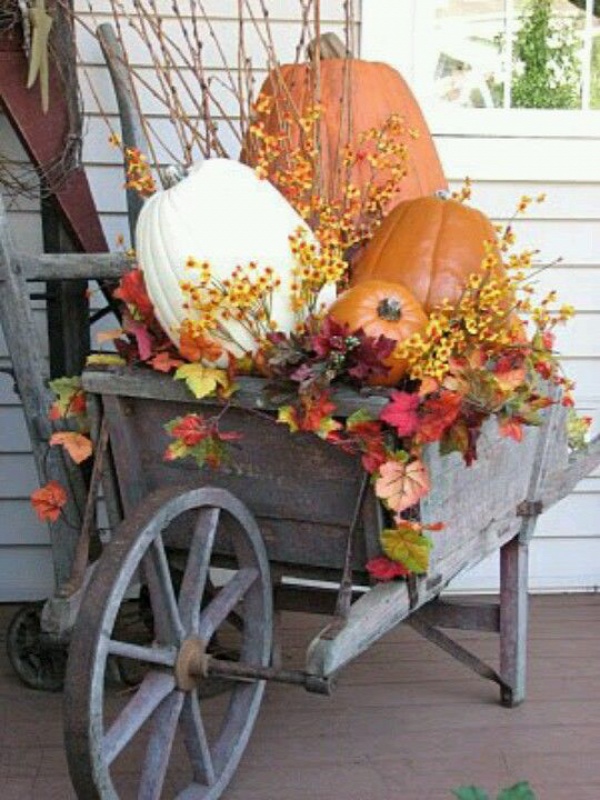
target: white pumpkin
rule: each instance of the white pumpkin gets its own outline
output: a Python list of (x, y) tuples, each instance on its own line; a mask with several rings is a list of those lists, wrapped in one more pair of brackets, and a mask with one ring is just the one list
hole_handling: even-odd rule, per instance
[[(287, 333), (294, 328), (295, 318), (290, 305), (290, 289), (294, 262), (288, 237), (299, 228), (305, 229), (308, 241), (315, 242), (314, 236), (302, 219), (285, 199), (268, 181), (259, 179), (250, 167), (228, 159), (209, 159), (195, 166), (187, 177), (171, 188), (158, 192), (146, 201), (139, 216), (136, 233), (137, 256), (144, 275), (148, 293), (153, 303), (158, 321), (175, 344), (179, 343), (179, 329), (183, 320), (192, 315), (184, 306), (185, 298), (180, 286), (181, 280), (189, 280), (192, 276), (186, 264), (192, 256), (197, 262), (209, 262), (213, 278), (222, 281), (230, 276), (237, 266), (256, 262), (259, 267), (273, 267), (281, 283), (272, 294), (271, 317), (278, 329)], [(219, 320), (242, 349), (221, 340), (221, 344), (236, 356), (255, 351), (257, 343), (238, 322)]]

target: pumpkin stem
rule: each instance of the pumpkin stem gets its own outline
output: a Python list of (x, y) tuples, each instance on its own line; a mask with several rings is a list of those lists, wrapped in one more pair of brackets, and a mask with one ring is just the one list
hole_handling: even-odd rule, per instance
[(400, 320), (402, 317), (402, 307), (400, 302), (394, 298), (385, 298), (380, 301), (377, 307), (377, 311), (379, 318), (387, 321), (394, 322)]
[(318, 43), (319, 54), (321, 60), (328, 59), (340, 59), (353, 57), (337, 34), (329, 32), (322, 34), (310, 42), (307, 46), (307, 57), (312, 61), (315, 57)]

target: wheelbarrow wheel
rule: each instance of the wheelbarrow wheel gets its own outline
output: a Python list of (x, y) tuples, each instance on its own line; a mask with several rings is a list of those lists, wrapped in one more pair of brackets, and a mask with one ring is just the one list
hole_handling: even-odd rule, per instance
[(63, 689), (67, 656), (65, 645), (50, 642), (42, 633), (41, 620), (42, 605), (37, 603), (20, 608), (11, 620), (7, 631), (6, 644), (9, 661), (19, 678), (27, 687), (38, 690), (55, 692)]
[[(109, 800), (133, 796), (147, 800), (167, 797), (206, 800), (219, 798), (231, 778), (244, 751), (256, 719), (264, 690), (264, 681), (229, 680), (227, 693), (206, 691), (208, 669), (200, 668), (225, 650), (244, 666), (269, 666), (272, 641), (272, 603), (269, 567), (262, 537), (249, 510), (229, 492), (215, 488), (202, 488), (179, 493), (164, 489), (154, 493), (120, 527), (100, 559), (88, 587), (72, 635), (65, 684), (65, 737), (70, 776), (79, 798)], [(140, 594), (140, 583), (148, 593), (153, 623), (153, 641), (141, 644), (135, 637), (126, 640), (119, 625), (120, 610)], [(142, 667), (138, 686), (126, 690), (106, 680), (108, 660), (117, 657)], [(234, 554), (226, 574), (231, 578), (216, 591), (208, 589), (212, 549), (224, 547)], [(180, 529), (189, 530), (183, 576), (176, 588), (167, 556)]]

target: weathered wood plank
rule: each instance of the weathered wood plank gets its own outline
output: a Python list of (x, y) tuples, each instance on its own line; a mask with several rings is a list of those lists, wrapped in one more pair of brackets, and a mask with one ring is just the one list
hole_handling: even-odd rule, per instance
[[(118, 278), (133, 265), (131, 257), (124, 253), (100, 253), (96, 254), (82, 253), (70, 253), (46, 255), (31, 255), (20, 252), (14, 252), (12, 269), (20, 274), (26, 280), (70, 280), (93, 279), (113, 279)], [(0, 280), (6, 279), (8, 266), (0, 261)]]
[[(166, 423), (180, 415), (201, 409), (208, 414), (222, 413), (223, 408), (208, 404), (200, 405), (186, 396), (185, 402), (126, 397), (106, 394), (104, 398), (105, 413), (109, 422), (113, 452), (126, 513), (130, 512), (149, 492), (166, 485), (185, 487), (211, 485), (229, 489), (249, 506), (259, 521), (270, 559), (274, 562), (339, 569), (343, 563), (347, 536), (358, 497), (363, 472), (359, 460), (310, 435), (292, 434), (271, 416), (261, 412), (258, 416), (233, 406), (221, 417), (220, 426), (223, 431), (233, 430), (243, 437), (233, 450), (231, 461), (218, 469), (200, 469), (190, 460), (165, 461), (164, 454), (170, 440), (164, 429)], [(375, 499), (371, 493), (363, 509), (362, 524), (363, 531), (354, 558), (355, 567), (360, 570), (378, 548), (378, 534), (381, 524)], [(178, 546), (184, 546), (187, 532), (183, 531)], [(220, 552), (228, 552), (227, 543), (223, 543)]]
[(415, 599), (410, 598), (407, 582), (399, 582), (376, 585), (352, 606), (347, 623), (334, 640), (324, 640), (317, 636), (311, 643), (307, 652), (307, 670), (316, 675), (324, 677), (335, 673), (401, 622), (412, 612), (439, 594), (448, 581), (464, 569), (476, 563), (516, 536), (520, 527), (520, 520), (513, 515), (506, 515), (503, 519), (493, 521), (486, 530), (466, 541), (461, 549), (452, 551), (449, 557), (440, 564), (431, 567), (427, 576), (419, 581)]
[(54, 398), (44, 383), (40, 350), (35, 343), (37, 339), (25, 281), (22, 274), (15, 265), (13, 257), (14, 250), (2, 198), (0, 195), (0, 319), (8, 345), (17, 386), (24, 411), (40, 483), (54, 479), (70, 490), (64, 516), (49, 524), (53, 552), (55, 575), (58, 584), (64, 582), (68, 576), (76, 541), (85, 492), (85, 487), (79, 470), (65, 459), (61, 448), (49, 448), (48, 442), (52, 433), (52, 425), (48, 417), (48, 412)]
[[(116, 367), (95, 367), (86, 369), (83, 376), (83, 384), (85, 389), (90, 392), (103, 395), (121, 395), (126, 397), (179, 402), (195, 403), (199, 406), (214, 403), (214, 398), (202, 401), (195, 400), (183, 382), (173, 380), (171, 376), (154, 373), (142, 368)], [(340, 416), (347, 416), (360, 409), (365, 409), (375, 415), (387, 404), (389, 392), (382, 391), (379, 395), (371, 390), (357, 391), (344, 387), (335, 388), (333, 395)], [(267, 383), (266, 379), (257, 377), (240, 377), (235, 380), (240, 387), (228, 402), (231, 406), (262, 411), (272, 411), (279, 407), (277, 403), (269, 401), (264, 392)]]
[(547, 474), (543, 485), (540, 490), (538, 498), (544, 510), (568, 495), (575, 487), (577, 483), (591, 473), (600, 463), (600, 435), (597, 435), (585, 449), (571, 454), (564, 469)]

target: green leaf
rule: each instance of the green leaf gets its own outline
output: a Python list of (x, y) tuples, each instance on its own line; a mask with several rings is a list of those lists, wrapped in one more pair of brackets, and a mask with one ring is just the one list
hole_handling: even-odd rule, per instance
[(497, 800), (536, 800), (536, 797), (528, 782), (524, 781), (525, 782), (520, 782), (511, 787), (505, 789), (498, 794)]
[(346, 423), (346, 428), (350, 430), (357, 425), (359, 425), (368, 422), (372, 422), (374, 419), (370, 413), (364, 409), (359, 409), (348, 417), (347, 416)]
[(81, 389), (81, 380), (80, 376), (67, 377), (63, 376), (58, 378), (51, 380), (48, 385), (59, 401), (65, 400), (68, 402), (75, 393)]
[(453, 791), (454, 796), (460, 800), (489, 800), (488, 794), (480, 788), (473, 786), (464, 786)]
[(416, 575), (426, 573), (429, 565), (429, 555), (432, 545), (431, 540), (419, 531), (411, 528), (408, 523), (393, 529), (384, 529), (381, 534), (381, 542), (384, 553), (392, 560), (400, 563)]

